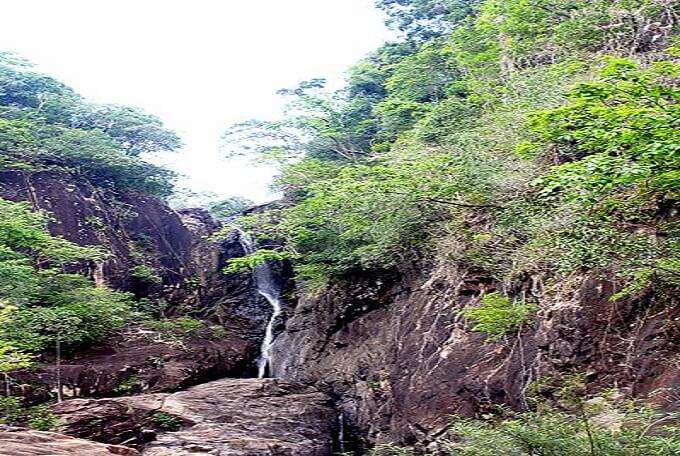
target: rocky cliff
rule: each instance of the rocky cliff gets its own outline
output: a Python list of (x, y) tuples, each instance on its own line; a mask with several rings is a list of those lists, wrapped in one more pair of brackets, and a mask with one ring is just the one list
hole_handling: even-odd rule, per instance
[(538, 381), (558, 384), (565, 375), (576, 372), (586, 375), (592, 389), (615, 387), (630, 396), (651, 398), (663, 407), (676, 407), (680, 375), (676, 357), (679, 339), (678, 308), (649, 291), (624, 300), (612, 301), (615, 284), (609, 280), (575, 275), (569, 283), (545, 284), (537, 277), (525, 280), (506, 292), (535, 301), (540, 309), (534, 322), (496, 342), (485, 341), (485, 334), (471, 331), (461, 311), (467, 306), (475, 306), (482, 295), (502, 287), (480, 271), (445, 266), (436, 270), (416, 267), (397, 278), (357, 278), (353, 287), (302, 298), (275, 344), (274, 374), (278, 377), (316, 384), (335, 398), (346, 428), (347, 445), (360, 449), (372, 444), (392, 442), (424, 449), (446, 431), (451, 415), (479, 416), (496, 404), (504, 404), (520, 410), (526, 407), (527, 390)]

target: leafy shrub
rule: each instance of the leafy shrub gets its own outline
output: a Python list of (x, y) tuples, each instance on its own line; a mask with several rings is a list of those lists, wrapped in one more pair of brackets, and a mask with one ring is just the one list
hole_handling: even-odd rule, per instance
[(506, 334), (517, 330), (524, 324), (530, 321), (532, 312), (533, 313), (537, 310), (536, 306), (530, 304), (513, 302), (509, 297), (506, 297), (497, 292), (493, 292), (484, 296), (479, 307), (469, 308), (465, 311), (465, 316), (474, 323), (473, 330), (486, 333), (488, 336), (488, 340), (495, 340)]
[(60, 342), (64, 348), (97, 341), (113, 331), (122, 327), (128, 321), (130, 308), (132, 304), (132, 296), (126, 293), (118, 292), (103, 288), (88, 287), (68, 291), (60, 294), (51, 306), (33, 306), (16, 308), (9, 313), (7, 323), (0, 330), (0, 337), (20, 349), (31, 352), (42, 352), (54, 346), (55, 342)]
[(152, 320), (143, 320), (142, 323), (147, 326), (159, 332), (164, 335), (174, 338), (186, 338), (194, 335), (204, 327), (202, 321), (188, 316), (182, 316), (170, 319)]
[(138, 386), (139, 379), (136, 374), (132, 374), (126, 379), (122, 382), (116, 385), (112, 392), (119, 394), (124, 394), (128, 395), (134, 392), (134, 391)]
[(162, 283), (162, 277), (155, 272), (152, 268), (146, 265), (137, 265), (129, 269), (130, 277), (134, 278), (143, 283), (154, 284), (158, 284)]
[(444, 444), (446, 454), (461, 456), (494, 456), (498, 454), (524, 456), (539, 454), (561, 456), (618, 456), (622, 455), (669, 456), (677, 454), (680, 449), (680, 440), (677, 433), (677, 427), (664, 428), (663, 424), (668, 424), (668, 420), (659, 421), (660, 427), (652, 432), (649, 426), (660, 416), (644, 411), (628, 411), (624, 409), (610, 412), (620, 420), (611, 427), (598, 423), (596, 416), (581, 416), (555, 410), (540, 412), (527, 412), (518, 414), (513, 418), (497, 421), (459, 420), (454, 422), (451, 431), (458, 436), (459, 441)]
[(22, 414), (23, 409), (22, 404), (22, 398), (10, 396), (0, 397), (0, 424), (12, 425), (17, 423)]
[(251, 271), (268, 261), (281, 261), (290, 259), (292, 255), (288, 252), (268, 249), (259, 249), (255, 252), (243, 257), (232, 258), (228, 261), (228, 265), (222, 270), (226, 274), (230, 274)]
[(31, 211), (27, 203), (14, 203), (0, 199), (0, 305), (0, 346), (2, 350), (2, 369), (8, 370), (25, 366), (29, 362), (30, 354), (38, 354), (57, 345), (67, 349), (78, 344), (92, 342), (100, 339), (126, 322), (132, 301), (131, 295), (102, 288), (95, 288), (91, 281), (79, 275), (62, 273), (57, 268), (47, 268), (51, 264), (58, 266), (85, 261), (102, 261), (106, 256), (99, 247), (82, 247), (57, 237), (51, 236), (47, 229), (47, 215)]
[(29, 407), (24, 407), (22, 398), (10, 396), (11, 397), (0, 397), (0, 424), (13, 425), (27, 425), (32, 429), (43, 431), (50, 431), (55, 429), (58, 423), (58, 418), (51, 410), (50, 405), (44, 405)]
[(170, 432), (179, 430), (182, 426), (182, 422), (180, 418), (176, 416), (163, 412), (157, 412), (152, 415), (150, 419), (153, 424), (161, 430)]
[(27, 416), (27, 424), (32, 429), (40, 431), (53, 431), (58, 426), (59, 420), (56, 414), (52, 412), (49, 405), (42, 405), (40, 406), (35, 406), (28, 409)]

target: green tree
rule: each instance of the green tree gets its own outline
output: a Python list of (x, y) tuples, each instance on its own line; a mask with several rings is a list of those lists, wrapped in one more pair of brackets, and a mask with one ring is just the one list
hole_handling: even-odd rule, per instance
[(250, 200), (244, 197), (234, 196), (229, 198), (212, 203), (209, 207), (210, 212), (217, 218), (226, 218), (240, 213), (250, 207), (254, 206), (254, 203)]
[(401, 31), (406, 33), (407, 37), (414, 40), (425, 41), (431, 38), (442, 36), (450, 32), (458, 21), (473, 13), (473, 6), (480, 0), (377, 0), (376, 5), (388, 15), (387, 24), (396, 28)]
[(176, 134), (164, 128), (159, 119), (136, 108), (114, 105), (97, 105), (86, 102), (70, 88), (50, 77), (30, 71), (30, 65), (15, 58), (0, 58), (0, 168), (27, 169), (46, 167), (59, 167), (67, 172), (83, 174), (99, 187), (132, 190), (164, 197), (171, 193), (174, 173), (146, 162), (137, 157), (141, 153), (176, 150), (182, 144)]

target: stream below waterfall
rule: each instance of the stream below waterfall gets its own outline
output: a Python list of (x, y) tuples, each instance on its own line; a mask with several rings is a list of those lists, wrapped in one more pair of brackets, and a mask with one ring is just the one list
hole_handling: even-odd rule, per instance
[[(258, 378), (265, 378), (271, 370), (271, 352), (275, 336), (274, 331), (276, 320), (281, 313), (282, 309), (280, 298), (280, 288), (275, 279), (270, 265), (265, 262), (253, 269), (253, 277), (257, 292), (266, 299), (271, 306), (273, 311), (266, 328), (257, 365), (258, 367)], [(239, 242), (247, 255), (254, 253), (258, 249), (254, 241), (249, 235), (239, 228), (235, 227), (239, 234)]]

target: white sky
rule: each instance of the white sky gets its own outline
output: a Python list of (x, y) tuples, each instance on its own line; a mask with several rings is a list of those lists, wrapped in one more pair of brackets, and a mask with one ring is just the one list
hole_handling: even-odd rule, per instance
[(251, 118), (275, 118), (282, 107), (275, 91), (314, 77), (339, 78), (348, 67), (391, 36), (383, 24), (383, 17), (370, 0), (11, 0), (2, 5), (3, 24), (0, 30), (0, 50), (11, 50), (34, 62), (38, 68), (73, 87), (77, 92), (94, 101), (135, 105), (161, 117), (167, 125), (181, 135), (187, 146), (165, 162), (188, 177), (179, 184), (195, 191), (211, 191), (225, 196), (242, 195), (260, 201), (267, 199), (267, 186), (273, 171), (248, 164), (225, 161), (217, 149), (219, 137), (229, 124)]

